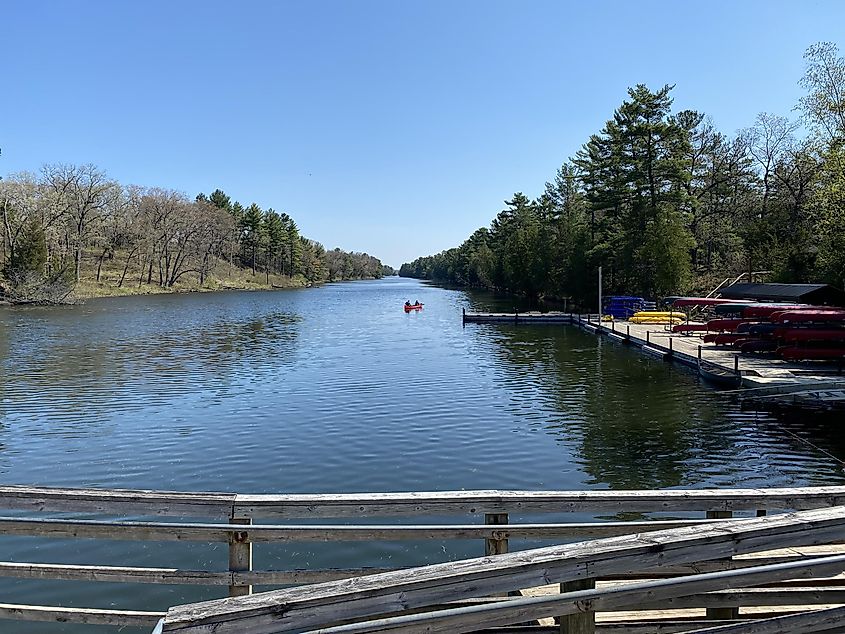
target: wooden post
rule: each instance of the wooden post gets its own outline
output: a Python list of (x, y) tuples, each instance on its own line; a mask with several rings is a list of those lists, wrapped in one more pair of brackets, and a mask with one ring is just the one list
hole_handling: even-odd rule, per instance
[(626, 325), (626, 338), (629, 342), (630, 340), (630, 325)]
[(650, 331), (647, 330), (646, 333), (646, 342), (649, 343), (650, 343)]
[(698, 357), (699, 365), (702, 358), (702, 349), (701, 345), (698, 345), (698, 350), (697, 355), (698, 353)]
[[(739, 607), (728, 607), (726, 608), (706, 608), (706, 620), (726, 620), (737, 619), (739, 616)], [(706, 511), (706, 518), (711, 519), (723, 519), (733, 517), (732, 511)]]
[(669, 337), (669, 355), (672, 356), (673, 354), (673, 338), (671, 337)]
[(737, 354), (735, 357), (734, 368), (734, 370), (735, 374), (739, 375), (739, 357)]
[[(504, 554), (508, 552), (508, 539), (495, 539), (489, 538), (485, 540), (485, 555), (490, 556)], [(508, 524), (508, 513), (485, 513), (485, 525), (504, 525)], [(493, 594), (492, 596), (507, 597), (507, 593)]]
[(462, 324), (464, 324), (465, 326), (466, 320), (466, 309), (464, 308), (462, 308)]
[[(493, 555), (504, 554), (508, 552), (508, 539), (495, 539), (489, 538), (485, 540), (485, 555), (489, 556)], [(508, 524), (508, 513), (485, 513), (485, 525), (504, 525)]]
[[(252, 570), (252, 543), (247, 540), (248, 536), (248, 531), (234, 531), (230, 534), (229, 543), (229, 572), (244, 572)], [(248, 595), (252, 593), (252, 585), (233, 584), (229, 586), (229, 597)], [(252, 518), (230, 518), (229, 523), (235, 524), (252, 525)]]
[[(591, 610), (590, 611), (573, 614), (560, 617), (560, 634), (594, 634), (595, 630), (595, 612)], [(561, 593), (595, 589), (595, 579), (584, 579), (580, 580), (561, 583), (560, 588)]]
[(514, 317), (515, 315), (515, 323), (518, 323), (518, 310), (515, 310)]

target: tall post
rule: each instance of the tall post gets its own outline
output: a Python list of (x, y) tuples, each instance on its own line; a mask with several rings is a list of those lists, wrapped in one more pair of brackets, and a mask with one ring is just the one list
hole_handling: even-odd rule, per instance
[[(248, 539), (248, 531), (234, 531), (230, 534), (229, 543), (229, 571), (233, 573), (252, 571), (252, 544)], [(252, 593), (252, 585), (232, 583), (229, 587), (229, 596), (232, 597), (248, 595)], [(230, 524), (252, 525), (252, 518), (230, 518)]]
[(599, 325), (601, 325), (601, 318), (603, 313), (602, 288), (602, 268), (600, 265), (598, 268), (598, 305), (599, 321)]

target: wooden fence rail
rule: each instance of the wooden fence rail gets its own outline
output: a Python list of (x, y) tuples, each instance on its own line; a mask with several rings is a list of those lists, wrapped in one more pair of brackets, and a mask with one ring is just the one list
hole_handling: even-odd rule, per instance
[[(162, 633), (203, 634), (301, 632), (356, 620), (377, 618), (382, 615), (435, 606), (453, 600), (487, 596), (523, 588), (719, 558), (777, 548), (827, 543), (845, 536), (845, 506), (733, 522), (719, 522), (706, 527), (685, 527), (550, 547), (422, 567), (341, 581), (171, 608), (162, 625)], [(610, 604), (619, 607), (732, 586), (715, 584), (717, 580), (754, 579), (750, 583), (800, 577), (802, 571), (819, 567), (821, 574), (837, 574), (845, 570), (845, 556), (830, 559), (801, 562), (723, 572), (652, 582), (642, 587), (640, 594), (625, 594), (625, 589), (568, 593), (549, 599), (535, 599), (539, 605), (546, 601), (564, 615), (602, 607), (599, 597), (624, 596), (626, 600)], [(521, 609), (522, 603), (509, 612), (510, 603), (457, 609), (454, 620), (440, 612), (399, 617), (403, 632), (468, 632), (491, 626), (523, 622), (536, 617), (535, 612)], [(479, 613), (488, 611), (505, 615), (488, 620)], [(417, 630), (408, 618), (425, 624)], [(695, 579), (703, 579), (703, 586), (697, 586)], [(472, 618), (465, 618), (466, 610), (472, 611)], [(395, 631), (391, 629), (362, 631)]]
[[(803, 553), (781, 552), (749, 559), (731, 557), (734, 553), (776, 549), (779, 543), (828, 544), (845, 539), (835, 513), (845, 502), (845, 487), (712, 490), (615, 491), (481, 491), (343, 494), (243, 494), (0, 486), (0, 535), (69, 539), (227, 543), (229, 558), (227, 570), (209, 571), (178, 568), (64, 564), (0, 561), (0, 576), (21, 579), (171, 584), (227, 587), (233, 606), (265, 595), (250, 595), (253, 585), (295, 585), (319, 583), (323, 587), (367, 587), (381, 579), (415, 578), (421, 569), (366, 567), (296, 570), (254, 569), (253, 558), (260, 560), (263, 543), (429, 540), (478, 540), (486, 561), (505, 562), (526, 552), (508, 553), (513, 540), (561, 543), (589, 539), (589, 544), (652, 544), (652, 537), (683, 530), (688, 535), (710, 535), (715, 526), (743, 532), (762, 520), (753, 517), (773, 511), (781, 514), (762, 519), (766, 527), (780, 527), (785, 518), (798, 518), (806, 535), (794, 538), (764, 539), (756, 550), (724, 546), (724, 550), (705, 549), (674, 559), (662, 552), (658, 568), (644, 566), (644, 560), (630, 560), (630, 566), (604, 568), (594, 561), (574, 576), (521, 572), (501, 584), (469, 583), (481, 594), (446, 591), (437, 599), (449, 609), (479, 609), (478, 601), (504, 605), (519, 600), (502, 594), (538, 585), (562, 582), (564, 591), (603, 592), (592, 587), (607, 580), (652, 583), (657, 579), (704, 573), (733, 575), (754, 567), (800, 564), (818, 572)], [(674, 600), (673, 605), (707, 607), (708, 619), (736, 618), (739, 605), (782, 605), (787, 601), (810, 603), (845, 601), (837, 582), (811, 589), (803, 586), (704, 594)], [(164, 615), (159, 612), (0, 604), (0, 618), (151, 627)], [(594, 611), (558, 612), (564, 632), (594, 632)], [(834, 513), (809, 522), (784, 512)], [(601, 521), (559, 521), (570, 514), (608, 518)], [(462, 571), (467, 562), (438, 564), (444, 570)], [(396, 609), (430, 609), (429, 603), (401, 604)], [(250, 623), (240, 623), (235, 631), (252, 632)], [(577, 552), (578, 543), (552, 547)], [(552, 516), (553, 522), (534, 523), (539, 516)], [(377, 524), (359, 522), (373, 518), (387, 519)], [(637, 521), (619, 521), (624, 516), (639, 516)], [(310, 626), (299, 621), (294, 632)], [(295, 587), (281, 592), (306, 591)], [(726, 524), (724, 519), (743, 514)], [(175, 607), (167, 618), (180, 613)]]

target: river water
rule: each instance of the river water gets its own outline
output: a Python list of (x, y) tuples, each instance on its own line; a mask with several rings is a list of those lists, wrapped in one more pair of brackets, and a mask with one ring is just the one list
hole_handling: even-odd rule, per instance
[[(92, 300), (78, 307), (0, 309), (0, 471), (2, 483), (245, 492), (333, 492), (467, 489), (555, 489), (812, 485), (844, 483), (845, 443), (830, 419), (742, 412), (732, 399), (703, 385), (693, 373), (567, 326), (461, 325), (460, 310), (511, 309), (513, 300), (426, 285), (414, 280), (391, 278), (291, 291), (172, 295)], [(2, 560), (226, 569), (226, 546), (44, 540), (6, 537), (0, 540)], [(221, 589), (0, 580), (0, 602), (158, 610), (176, 603), (220, 596)], [(362, 544), (352, 551), (331, 545), (256, 546), (256, 568), (418, 564), (477, 553), (479, 545)], [(0, 621), (0, 632), (110, 632), (109, 628), (43, 624), (27, 625)], [(407, 299), (425, 302), (423, 312), (405, 314), (400, 306)]]

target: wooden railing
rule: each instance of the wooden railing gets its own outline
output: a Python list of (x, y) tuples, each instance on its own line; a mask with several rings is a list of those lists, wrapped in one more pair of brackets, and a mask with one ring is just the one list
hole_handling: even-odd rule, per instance
[[(0, 576), (35, 579), (227, 586), (231, 600), (213, 605), (215, 632), (304, 631), (350, 619), (372, 621), (372, 617), (446, 619), (457, 609), (456, 621), (444, 621), (443, 631), (471, 631), (453, 627), (462, 620), (491, 627), (518, 614), (522, 623), (541, 613), (560, 617), (564, 631), (592, 632), (594, 609), (618, 609), (603, 590), (591, 589), (597, 579), (635, 580), (682, 576), (665, 580), (671, 587), (693, 588), (694, 599), (671, 604), (705, 606), (711, 619), (737, 616), (736, 604), (748, 605), (752, 595), (707, 594), (716, 580), (681, 581), (693, 573), (717, 573), (719, 579), (778, 579), (827, 574), (842, 564), (840, 560), (816, 561), (781, 553), (757, 560), (733, 559), (733, 555), (789, 546), (827, 544), (845, 539), (845, 487), (729, 490), (595, 491), (570, 492), (506, 491), (292, 495), (258, 495), (52, 488), (0, 486), (0, 507), (26, 516), (0, 517), (0, 533), (51, 538), (83, 538), (104, 540), (216, 542), (229, 544), (229, 569), (216, 571), (93, 564), (89, 565), (0, 562)], [(485, 558), (412, 569), (362, 568), (303, 570), (270, 570), (253, 568), (253, 544), (319, 541), (324, 542), (483, 539)], [(165, 614), (151, 611), (105, 610), (0, 603), (0, 618), (153, 627)], [(162, 624), (163, 632), (208, 632), (206, 608), (172, 608)], [(561, 516), (572, 513), (615, 517), (641, 513), (639, 521), (512, 523), (515, 517)], [(566, 592), (552, 599), (505, 598), (497, 595), (549, 583), (561, 584)], [(595, 540), (508, 554), (510, 539), (555, 541)], [(275, 619), (283, 612), (285, 629), (266, 629), (268, 625), (240, 618), (254, 609)], [(833, 586), (813, 591), (814, 602), (845, 603), (840, 588)], [(249, 596), (252, 585), (305, 584), (321, 584)], [(396, 523), (411, 517), (423, 521), (435, 517), (476, 519), (445, 524)], [(757, 577), (739, 575), (753, 563), (794, 568), (764, 570)], [(435, 614), (394, 616), (393, 612), (441, 607), (445, 602), (450, 608)], [(57, 513), (105, 516), (99, 520), (38, 516)], [(783, 591), (776, 598), (781, 605), (788, 596), (808, 603), (807, 598)], [(369, 599), (349, 602), (349, 595), (367, 589)], [(767, 511), (806, 511), (754, 519)], [(355, 523), (363, 518), (385, 518), (385, 524)], [(119, 519), (131, 516), (154, 517), (154, 522)], [(664, 587), (641, 586), (649, 596)], [(353, 627), (328, 631), (383, 631)], [(673, 514), (673, 519), (655, 519), (654, 514)], [(725, 522), (735, 512), (747, 518)], [(388, 624), (406, 630), (405, 620)], [(473, 605), (455, 605), (470, 598)], [(476, 605), (483, 596), (489, 605)], [(653, 594), (661, 602), (667, 594)], [(308, 524), (280, 523), (307, 520)]]

